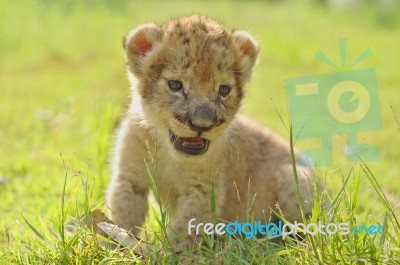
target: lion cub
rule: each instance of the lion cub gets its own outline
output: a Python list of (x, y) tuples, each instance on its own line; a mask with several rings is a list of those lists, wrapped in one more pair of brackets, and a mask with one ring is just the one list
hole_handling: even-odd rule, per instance
[[(133, 29), (128, 35), (124, 43), (128, 75), (132, 86), (133, 102), (120, 127), (116, 144), (112, 179), (107, 193), (106, 204), (109, 209), (109, 217), (115, 223), (137, 234), (145, 219), (148, 209), (148, 195), (151, 185), (145, 160), (158, 184), (159, 193), (164, 202), (168, 202), (171, 218), (171, 231), (173, 235), (188, 234), (188, 221), (193, 218), (198, 222), (213, 222), (213, 216), (226, 221), (245, 220), (250, 214), (254, 220), (266, 221), (277, 204), (288, 221), (302, 221), (296, 196), (289, 146), (285, 140), (242, 115), (237, 114), (245, 93), (244, 88), (249, 79), (259, 51), (258, 42), (246, 31), (229, 31), (218, 23), (203, 16), (192, 16), (178, 19), (164, 25), (144, 24)], [(312, 185), (313, 170), (298, 165), (297, 171), (305, 214), (309, 214), (312, 207)], [(212, 189), (215, 197), (215, 209), (211, 210), (210, 195)]]

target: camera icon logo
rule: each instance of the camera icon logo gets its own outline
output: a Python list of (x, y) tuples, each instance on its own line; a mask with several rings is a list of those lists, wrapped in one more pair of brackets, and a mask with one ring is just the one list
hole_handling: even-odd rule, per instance
[[(332, 166), (332, 137), (338, 135), (347, 136), (347, 143), (345, 151), (348, 161), (355, 162), (375, 162), (380, 160), (380, 152), (378, 148), (372, 145), (363, 143), (358, 139), (358, 133), (377, 130), (382, 127), (379, 103), (377, 79), (375, 70), (371, 68), (342, 71), (332, 73), (289, 78), (286, 82), (289, 110), (291, 117), (293, 138), (298, 140), (307, 139), (318, 139), (319, 147), (305, 150), (302, 154), (308, 165), (321, 166)], [(342, 57), (342, 66), (344, 66), (345, 52), (348, 39), (338, 39)], [(372, 54), (368, 48), (351, 66), (356, 64)], [(316, 57), (331, 65), (335, 65), (319, 51)]]

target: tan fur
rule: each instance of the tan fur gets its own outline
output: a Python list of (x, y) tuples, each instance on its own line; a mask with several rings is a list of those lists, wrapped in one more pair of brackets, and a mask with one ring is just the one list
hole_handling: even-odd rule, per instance
[[(148, 196), (150, 184), (145, 164), (145, 159), (157, 180), (162, 200), (169, 203), (172, 216), (172, 231), (176, 234), (187, 234), (187, 222), (193, 217), (199, 222), (213, 222), (210, 206), (210, 185), (214, 186), (216, 199), (216, 217), (226, 221), (245, 220), (247, 208), (255, 220), (268, 220), (271, 208), (276, 210), (276, 202), (288, 221), (302, 221), (296, 197), (292, 167), (288, 143), (274, 133), (237, 113), (244, 94), (244, 85), (248, 81), (258, 53), (258, 44), (249, 33), (242, 31), (230, 31), (214, 21), (198, 16), (180, 18), (161, 26), (153, 24), (144, 24), (134, 29), (129, 33), (125, 43), (128, 73), (132, 85), (133, 101), (119, 131), (116, 145), (112, 179), (107, 194), (107, 204), (110, 218), (116, 223), (137, 233), (142, 226), (148, 210)], [(198, 135), (211, 141), (208, 150), (205, 154), (193, 156), (182, 153), (176, 150), (170, 140), (169, 129), (181, 137), (194, 137)], [(312, 183), (313, 173), (311, 169), (298, 166), (299, 183), (305, 213), (310, 214), (312, 206)], [(174, 92), (169, 89), (167, 81), (172, 79), (183, 81), (183, 92)], [(230, 85), (231, 91), (227, 97), (219, 96), (218, 89), (220, 85)], [(197, 125), (212, 128), (200, 133), (189, 126), (189, 120)], [(156, 161), (157, 172), (153, 169)]]

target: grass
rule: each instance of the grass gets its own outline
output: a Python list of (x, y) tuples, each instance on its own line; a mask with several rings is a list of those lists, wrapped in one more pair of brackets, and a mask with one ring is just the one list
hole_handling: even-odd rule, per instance
[[(398, 163), (400, 136), (398, 96), (400, 45), (398, 5), (368, 5), (346, 10), (291, 1), (230, 1), (156, 2), (152, 1), (120, 2), (67, 1), (60, 3), (45, 1), (0, 1), (0, 174), (7, 182), (0, 184), (0, 264), (64, 264), (133, 263), (137, 261), (150, 264), (165, 263), (174, 264), (185, 256), (190, 259), (195, 252), (199, 264), (295, 264), (395, 264), (400, 260), (399, 211), (400, 170)], [(379, 163), (359, 164), (346, 163), (336, 151), (334, 167), (318, 172), (327, 187), (318, 197), (312, 220), (346, 221), (354, 225), (381, 223), (385, 226), (385, 233), (381, 236), (358, 234), (307, 237), (301, 242), (289, 241), (285, 246), (269, 244), (261, 240), (223, 239), (206, 238), (206, 245), (176, 256), (170, 249), (157, 222), (158, 211), (154, 211), (148, 222), (148, 227), (157, 231), (152, 238), (157, 251), (144, 259), (139, 259), (132, 255), (101, 248), (98, 241), (89, 237), (91, 229), (84, 229), (74, 237), (66, 236), (62, 224), (69, 219), (96, 207), (103, 208), (104, 193), (110, 173), (108, 162), (114, 130), (129, 101), (129, 88), (125, 73), (121, 42), (122, 36), (136, 24), (151, 21), (163, 22), (177, 15), (203, 13), (220, 20), (230, 27), (249, 30), (259, 39), (262, 48), (259, 61), (243, 108), (249, 115), (289, 139), (291, 135), (282, 122), (289, 124), (284, 82), (289, 77), (336, 71), (313, 58), (317, 50), (321, 50), (338, 62), (337, 38), (345, 36), (349, 39), (349, 59), (355, 58), (369, 46), (375, 54), (358, 67), (373, 67), (377, 70), (383, 128), (375, 132), (362, 133), (364, 138), (381, 149), (382, 159)], [(343, 138), (335, 137), (335, 143), (338, 148), (343, 144)]]

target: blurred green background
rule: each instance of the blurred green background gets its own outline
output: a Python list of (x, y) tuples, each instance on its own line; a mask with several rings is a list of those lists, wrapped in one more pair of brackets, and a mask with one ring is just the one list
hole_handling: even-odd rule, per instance
[[(260, 41), (261, 51), (244, 105), (244, 112), (288, 139), (289, 135), (278, 114), (282, 115), (285, 124), (289, 122), (284, 80), (291, 77), (337, 71), (314, 58), (316, 51), (321, 50), (335, 62), (340, 61), (337, 39), (341, 37), (349, 38), (347, 56), (351, 62), (369, 46), (375, 54), (355, 68), (359, 69), (373, 67), (377, 72), (383, 126), (382, 130), (365, 134), (366, 139), (381, 149), (382, 161), (369, 165), (391, 202), (398, 197), (400, 186), (399, 148), (400, 144), (400, 91), (400, 5), (398, 1), (342, 1), (135, 1), (11, 1), (1, 0), (0, 6), (0, 257), (4, 249), (15, 246), (31, 237), (32, 233), (22, 221), (22, 214), (35, 225), (49, 224), (59, 208), (64, 179), (68, 167), (67, 192), (76, 192), (79, 206), (80, 178), (88, 178), (92, 188), (92, 203), (101, 205), (109, 174), (108, 164), (114, 129), (129, 103), (129, 86), (125, 73), (122, 38), (132, 27), (145, 22), (164, 22), (175, 17), (197, 13), (204, 14), (220, 21), (230, 28), (248, 30)], [(343, 176), (335, 173), (351, 166), (336, 154), (335, 166), (326, 173), (330, 191), (339, 187)], [(371, 195), (365, 180), (359, 212), (370, 212), (378, 202)]]

